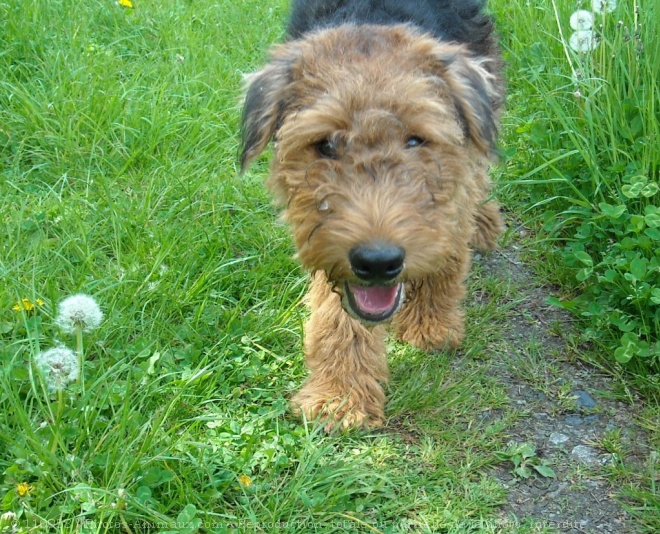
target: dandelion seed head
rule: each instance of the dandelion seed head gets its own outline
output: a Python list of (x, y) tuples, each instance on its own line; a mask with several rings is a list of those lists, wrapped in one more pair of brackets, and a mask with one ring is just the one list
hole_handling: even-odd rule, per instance
[(617, 6), (617, 0), (592, 0), (592, 11), (596, 13), (609, 13), (615, 10)]
[(76, 354), (71, 350), (63, 346), (59, 346), (40, 353), (35, 358), (35, 363), (45, 378), (48, 388), (52, 391), (58, 391), (64, 388), (70, 382), (77, 380), (79, 373), (79, 363)]
[(594, 32), (591, 30), (582, 30), (580, 31), (576, 31), (569, 37), (569, 45), (574, 52), (583, 53), (589, 52), (594, 49), (598, 45)]
[(593, 15), (590, 11), (584, 10), (578, 10), (571, 14), (570, 19), (570, 27), (574, 30), (590, 30), (593, 26)]
[[(3, 513), (0, 517), (0, 531), (4, 532), (4, 529), (9, 526), (16, 526), (15, 524), (18, 518), (16, 514), (11, 511)], [(10, 532), (14, 532), (13, 528)]]
[(75, 333), (79, 327), (85, 332), (89, 332), (97, 328), (103, 320), (103, 313), (95, 300), (90, 296), (83, 294), (77, 294), (64, 299), (59, 305), (59, 312), (55, 322), (62, 330), (68, 333)]

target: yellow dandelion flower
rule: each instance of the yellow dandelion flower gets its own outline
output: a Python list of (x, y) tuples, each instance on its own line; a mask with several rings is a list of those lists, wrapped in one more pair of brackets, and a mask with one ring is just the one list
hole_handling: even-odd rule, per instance
[(244, 474), (239, 477), (239, 480), (240, 484), (246, 488), (249, 488), (252, 484), (252, 480), (248, 475)]
[[(35, 308), (35, 304), (31, 300), (26, 298), (22, 298), (17, 304), (12, 307), (12, 311), (33, 311)], [(43, 306), (44, 301), (40, 299), (36, 299), (36, 306)]]
[(17, 492), (20, 497), (24, 497), (30, 494), (32, 487), (26, 482), (22, 482), (17, 485)]
[(119, 5), (129, 8), (133, 8), (133, 4), (131, 0), (119, 0)]

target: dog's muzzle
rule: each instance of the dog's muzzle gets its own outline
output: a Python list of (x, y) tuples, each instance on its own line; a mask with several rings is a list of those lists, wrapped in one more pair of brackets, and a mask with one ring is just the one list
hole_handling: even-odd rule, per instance
[(405, 251), (400, 247), (380, 240), (356, 246), (349, 253), (349, 260), (351, 268), (357, 278), (356, 282), (344, 282), (344, 303), (347, 310), (358, 319), (368, 324), (377, 324), (388, 320), (400, 309), (405, 297), (404, 283), (395, 281), (404, 269)]

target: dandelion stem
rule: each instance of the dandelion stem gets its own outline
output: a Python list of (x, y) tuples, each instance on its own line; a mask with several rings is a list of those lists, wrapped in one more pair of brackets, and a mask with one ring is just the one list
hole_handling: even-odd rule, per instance
[(78, 358), (79, 370), (79, 382), (81, 389), (81, 393), (84, 394), (84, 363), (83, 340), (83, 328), (81, 324), (76, 324), (76, 350)]
[(577, 79), (577, 77), (575, 69), (566, 45), (567, 42), (564, 37), (561, 25), (557, 7), (555, 0), (552, 0), (552, 4), (559, 33), (561, 40), (563, 49), (568, 61), (572, 74), (572, 79)]
[(58, 443), (64, 449), (63, 445), (60, 438), (60, 427), (64, 410), (64, 396), (63, 389), (61, 388), (57, 390), (57, 400), (56, 413), (54, 414), (53, 427), (53, 435), (51, 440), (50, 449), (51, 453), (55, 453)]

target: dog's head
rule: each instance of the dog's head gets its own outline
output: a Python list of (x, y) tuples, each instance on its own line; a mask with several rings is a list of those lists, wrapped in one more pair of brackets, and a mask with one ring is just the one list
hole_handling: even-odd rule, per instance
[(342, 295), (345, 309), (365, 323), (387, 321), (400, 307), (404, 297), (404, 283), (437, 271), (450, 257), (464, 255), (474, 229), (474, 212), (487, 194), (486, 164), (495, 147), (497, 100), (494, 77), (486, 68), (484, 59), (474, 59), (463, 45), (443, 43), (404, 26), (345, 26), (321, 31), (275, 48), (268, 66), (249, 77), (243, 113), (241, 166), (245, 168), (273, 139), (275, 150), (268, 185), (284, 209), (284, 218), (291, 224), (301, 263), (312, 271), (323, 270)]

